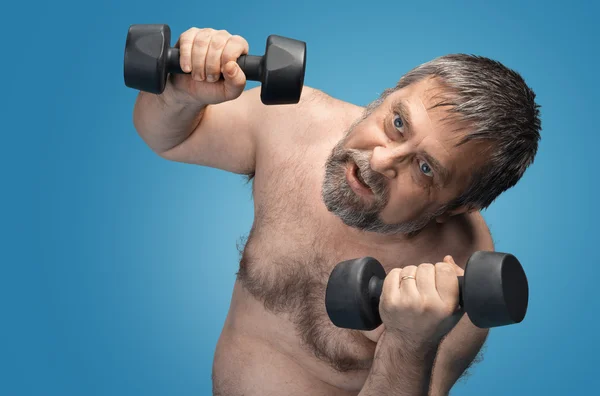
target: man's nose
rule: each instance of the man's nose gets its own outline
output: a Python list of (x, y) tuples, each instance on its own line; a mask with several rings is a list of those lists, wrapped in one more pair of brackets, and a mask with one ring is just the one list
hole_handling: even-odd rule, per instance
[(403, 151), (402, 147), (397, 146), (391, 147), (378, 146), (373, 149), (370, 165), (373, 170), (383, 175), (387, 178), (392, 179), (396, 177), (398, 172), (398, 167), (406, 154)]

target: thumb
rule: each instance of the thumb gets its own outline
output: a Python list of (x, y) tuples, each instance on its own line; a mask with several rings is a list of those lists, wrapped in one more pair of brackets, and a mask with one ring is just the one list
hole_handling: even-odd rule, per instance
[(243, 91), (245, 87), (246, 81), (246, 77), (240, 66), (234, 61), (230, 61), (225, 65), (223, 66), (222, 71), (224, 79), (224, 83), (223, 88), (225, 92), (225, 95), (229, 101), (230, 100), (238, 97)]
[(443, 261), (447, 263), (452, 264), (457, 274), (457, 276), (463, 276), (464, 274), (464, 270), (456, 264), (456, 263), (451, 255), (446, 255), (443, 260)]

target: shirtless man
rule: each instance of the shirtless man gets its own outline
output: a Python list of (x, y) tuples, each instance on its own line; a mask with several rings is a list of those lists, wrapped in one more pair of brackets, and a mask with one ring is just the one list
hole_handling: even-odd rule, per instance
[[(234, 60), (249, 51), (247, 40), (222, 30), (190, 28), (179, 37), (181, 68), (191, 74), (171, 76), (163, 95), (140, 93), (134, 108), (134, 126), (147, 145), (164, 159), (212, 167), (248, 176), (253, 184), (255, 218), (242, 254), (230, 308), (214, 355), (213, 388), (214, 395), (303, 395), (445, 395), (476, 358), (489, 333), (473, 325), (457, 308), (458, 288), (457, 278), (472, 252), (494, 249), (491, 236), (479, 211), (518, 181), (535, 156), (541, 126), (535, 96), (518, 74), (487, 58), (462, 55), (442, 57), (412, 70), (365, 109), (342, 101), (306, 86), (297, 105), (265, 106), (260, 102), (259, 89), (245, 90), (246, 77)], [(325, 314), (325, 289), (330, 272), (339, 261), (365, 256), (375, 257), (385, 266), (386, 275), (380, 307), (383, 325), (370, 332), (336, 328)]]

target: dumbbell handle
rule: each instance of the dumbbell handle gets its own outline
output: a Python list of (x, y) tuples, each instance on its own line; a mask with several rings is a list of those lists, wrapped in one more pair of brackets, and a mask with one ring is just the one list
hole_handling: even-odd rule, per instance
[[(261, 77), (263, 72), (262, 60), (263, 56), (245, 55), (241, 55), (236, 61), (245, 75), (247, 80), (254, 81), (261, 81)], [(179, 74), (191, 74), (186, 72), (181, 69), (180, 60), (180, 49), (173, 47), (168, 48), (166, 63), (167, 61), (167, 69), (168, 73)], [(219, 78), (223, 78), (222, 73)]]
[[(372, 305), (378, 309), (380, 301), (384, 279), (373, 276), (369, 283), (369, 294), (371, 297)], [(458, 306), (463, 307), (464, 305), (463, 296), (464, 280), (464, 276), (458, 276), (459, 288), (459, 301)]]

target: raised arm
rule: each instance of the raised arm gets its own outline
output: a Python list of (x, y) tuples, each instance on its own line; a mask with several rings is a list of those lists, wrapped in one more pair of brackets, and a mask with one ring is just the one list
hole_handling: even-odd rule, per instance
[[(170, 74), (164, 93), (157, 95), (140, 91), (135, 104), (133, 118), (135, 129), (152, 150), (162, 157), (173, 161), (191, 163), (217, 168), (236, 173), (247, 174), (254, 170), (257, 135), (268, 118), (268, 107), (260, 101), (259, 88), (244, 91), (246, 77), (235, 60), (240, 56), (248, 53), (248, 43), (242, 37), (232, 35), (225, 31), (192, 28), (181, 35), (175, 47), (180, 47), (180, 67), (191, 74)], [(224, 78), (220, 80), (216, 80), (222, 72)]]

